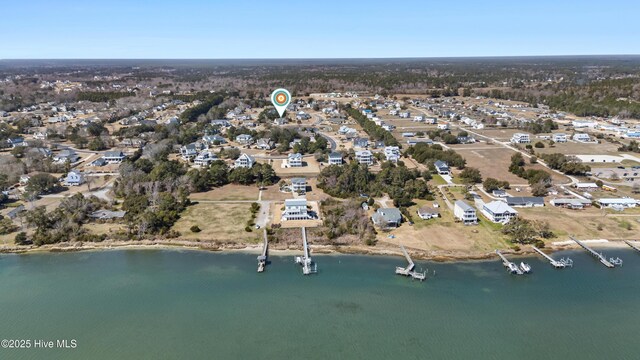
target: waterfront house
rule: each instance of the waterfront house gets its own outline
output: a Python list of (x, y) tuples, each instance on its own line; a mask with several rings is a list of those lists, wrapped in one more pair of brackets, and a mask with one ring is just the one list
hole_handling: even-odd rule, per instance
[(462, 200), (457, 200), (454, 205), (454, 216), (466, 225), (472, 225), (477, 224), (478, 221), (476, 211), (471, 205)]
[(604, 198), (597, 200), (597, 204), (598, 204), (602, 207), (612, 208), (616, 209), (635, 208), (638, 204), (638, 200), (631, 198), (626, 197), (622, 198)]
[(396, 208), (379, 208), (372, 217), (372, 220), (375, 225), (381, 228), (392, 228), (400, 226), (402, 220), (402, 216), (400, 210)]
[(540, 207), (544, 206), (544, 197), (506, 197), (507, 205), (514, 207)]
[(554, 206), (566, 208), (576, 210), (580, 210), (591, 206), (591, 202), (592, 201), (578, 198), (555, 198), (550, 201), (550, 204)]
[(502, 201), (493, 201), (488, 203), (483, 204), (482, 208), (481, 213), (490, 220), (495, 223), (505, 223), (514, 217), (518, 215), (517, 211), (510, 207), (509, 205)]
[(307, 200), (303, 198), (299, 199), (289, 199), (285, 200), (284, 206), (284, 210), (282, 214), (282, 221), (301, 220), (305, 220), (312, 219), (307, 209)]
[(255, 163), (255, 159), (251, 156), (245, 153), (242, 153), (235, 161), (234, 166), (235, 164), (235, 168), (252, 168)]

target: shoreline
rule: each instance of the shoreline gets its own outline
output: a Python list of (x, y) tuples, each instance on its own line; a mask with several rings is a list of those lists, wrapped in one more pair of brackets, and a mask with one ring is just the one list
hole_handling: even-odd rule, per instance
[[(260, 253), (262, 246), (257, 244), (223, 244), (161, 240), (125, 241), (113, 241), (108, 240), (98, 243), (77, 242), (69, 243), (61, 243), (39, 246), (8, 246), (0, 247), (0, 254), (23, 254), (92, 251), (121, 250), (181, 250), (230, 253), (235, 252), (253, 252)], [(404, 257), (399, 248), (387, 245), (376, 247), (361, 245), (356, 246), (342, 245), (309, 245), (314, 255), (360, 255)], [(494, 251), (482, 253), (472, 253), (422, 250), (407, 247), (408, 252), (412, 258), (416, 260), (440, 262), (461, 262), (489, 260), (496, 256)], [(583, 240), (583, 242), (595, 248), (611, 249), (630, 248), (622, 241), (600, 240)], [(561, 251), (572, 250), (582, 250), (579, 246), (571, 241), (560, 241), (549, 244), (542, 250), (549, 254)], [(279, 247), (270, 246), (269, 253), (278, 256), (298, 255), (302, 250), (301, 248)], [(517, 257), (525, 257), (537, 254), (530, 248), (525, 247), (518, 251), (511, 249), (498, 249), (504, 254)]]

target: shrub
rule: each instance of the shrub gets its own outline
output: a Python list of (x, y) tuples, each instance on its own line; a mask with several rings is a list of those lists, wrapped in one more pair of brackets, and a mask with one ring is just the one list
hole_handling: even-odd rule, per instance
[(190, 231), (194, 233), (202, 232), (201, 231), (201, 229), (196, 225), (194, 225), (190, 227)]

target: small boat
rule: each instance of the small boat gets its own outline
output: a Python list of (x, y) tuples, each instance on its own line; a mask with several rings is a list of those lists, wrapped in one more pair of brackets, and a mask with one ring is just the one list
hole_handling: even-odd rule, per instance
[(521, 270), (526, 274), (531, 272), (531, 267), (527, 263), (521, 262), (520, 265)]

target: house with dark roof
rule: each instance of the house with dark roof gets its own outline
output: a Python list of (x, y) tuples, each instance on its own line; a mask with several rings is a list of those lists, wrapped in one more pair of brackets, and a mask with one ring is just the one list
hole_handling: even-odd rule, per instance
[(506, 199), (507, 205), (514, 207), (539, 207), (544, 206), (544, 197), (507, 197)]
[(434, 166), (436, 170), (439, 175), (450, 175), (450, 169), (447, 163), (443, 161), (439, 160), (438, 160), (434, 162)]

